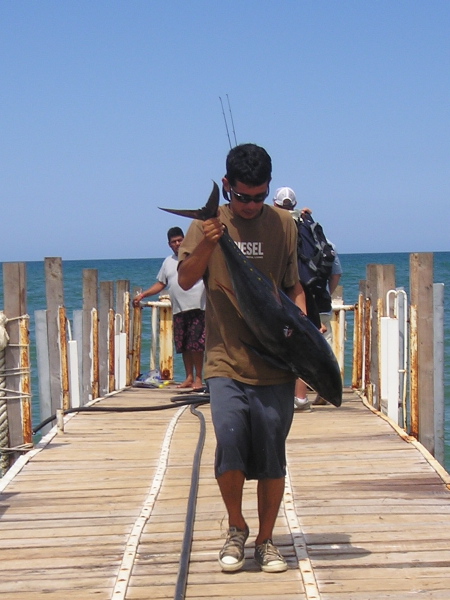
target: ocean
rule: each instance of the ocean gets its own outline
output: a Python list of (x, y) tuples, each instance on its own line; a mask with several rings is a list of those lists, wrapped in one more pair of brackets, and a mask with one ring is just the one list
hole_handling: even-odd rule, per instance
[[(154, 282), (163, 258), (144, 259), (76, 260), (63, 261), (64, 293), (64, 301), (69, 319), (73, 316), (71, 311), (82, 308), (82, 273), (84, 269), (98, 269), (99, 281), (114, 281), (125, 279), (130, 281), (130, 291), (137, 287), (147, 288)], [(397, 287), (403, 287), (409, 294), (409, 253), (381, 253), (379, 254), (339, 254), (343, 269), (342, 284), (345, 304), (353, 304), (357, 300), (360, 280), (366, 279), (366, 265), (371, 264), (393, 264), (395, 267)], [(30, 326), (32, 373), (32, 392), (33, 426), (40, 423), (38, 390), (34, 341), (34, 310), (46, 309), (45, 292), (44, 261), (27, 262), (27, 310), (31, 317)], [(445, 468), (450, 471), (450, 303), (448, 291), (445, 289), (445, 402), (446, 406), (445, 427)], [(450, 280), (450, 252), (434, 253), (434, 282), (448, 284)], [(148, 370), (150, 351), (150, 311), (144, 311), (143, 326), (143, 343), (141, 365), (143, 371)], [(348, 313), (348, 327), (346, 348), (345, 385), (351, 385), (351, 354), (353, 323), (353, 313)], [(175, 378), (180, 381), (184, 373), (181, 357), (176, 354), (175, 363)], [(3, 306), (3, 277), (0, 281), (0, 311)]]

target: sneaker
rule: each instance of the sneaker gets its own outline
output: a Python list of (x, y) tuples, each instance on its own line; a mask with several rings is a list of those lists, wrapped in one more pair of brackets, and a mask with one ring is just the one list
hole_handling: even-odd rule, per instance
[(279, 551), (273, 544), (271, 539), (268, 539), (261, 544), (256, 546), (254, 555), (255, 559), (263, 572), (282, 572), (287, 570), (288, 566), (284, 558)]
[(312, 404), (315, 406), (320, 405), (325, 405), (329, 403), (323, 398), (319, 395), (317, 395)]
[(295, 410), (304, 411), (310, 410), (311, 406), (311, 403), (307, 398), (303, 399), (296, 397), (294, 397), (294, 408)]
[(249, 534), (249, 529), (241, 530), (235, 527), (230, 527), (228, 533), (226, 541), (222, 549), (219, 554), (219, 563), (223, 571), (227, 571), (230, 572), (240, 570), (245, 561), (244, 550), (244, 546)]

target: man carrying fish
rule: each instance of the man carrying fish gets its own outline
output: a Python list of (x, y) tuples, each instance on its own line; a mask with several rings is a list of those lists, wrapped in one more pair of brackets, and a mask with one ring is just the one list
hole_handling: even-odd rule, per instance
[[(287, 569), (287, 563), (272, 541), (273, 531), (283, 495), (286, 462), (285, 443), (293, 418), (293, 398), (296, 375), (277, 361), (277, 356), (267, 356), (258, 335), (258, 319), (268, 321), (262, 314), (265, 308), (264, 296), (246, 297), (246, 284), (239, 284), (240, 265), (233, 267), (225, 252), (225, 239), (231, 238), (244, 254), (240, 259), (258, 283), (259, 271), (274, 283), (267, 294), (274, 296), (274, 306), (283, 304), (276, 288), (283, 291), (294, 304), (306, 313), (305, 296), (299, 280), (297, 261), (297, 232), (290, 214), (263, 203), (269, 194), (272, 166), (270, 157), (264, 149), (254, 144), (242, 144), (230, 150), (226, 162), (226, 174), (222, 180), (224, 196), (229, 203), (220, 207), (212, 218), (198, 210), (197, 220), (192, 223), (179, 251), (178, 279), (182, 289), (188, 289), (202, 277), (205, 281), (207, 296), (206, 319), (206, 359), (205, 374), (210, 392), (212, 418), (217, 439), (215, 473), (228, 514), (228, 536), (218, 558), (223, 571), (238, 571), (245, 563), (244, 548), (249, 531), (242, 509), (244, 479), (257, 479), (259, 527), (255, 541), (255, 560), (264, 572), (279, 572)], [(293, 330), (287, 324), (279, 334), (288, 340)], [(253, 313), (255, 318), (255, 325), (249, 326)]]

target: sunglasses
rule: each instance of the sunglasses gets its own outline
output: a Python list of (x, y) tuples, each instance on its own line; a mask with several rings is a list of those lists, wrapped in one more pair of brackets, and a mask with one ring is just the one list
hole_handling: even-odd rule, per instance
[(251, 202), (260, 203), (264, 201), (269, 195), (270, 191), (268, 186), (266, 191), (262, 193), (255, 195), (250, 195), (238, 193), (231, 188), (231, 191), (238, 201), (242, 203), (247, 204)]

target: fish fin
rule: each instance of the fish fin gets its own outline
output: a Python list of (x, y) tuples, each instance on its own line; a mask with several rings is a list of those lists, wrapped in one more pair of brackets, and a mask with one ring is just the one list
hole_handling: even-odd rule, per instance
[(270, 280), (271, 280), (273, 288), (272, 292), (275, 299), (280, 306), (282, 303), (282, 301), (280, 295), (279, 289), (275, 280), (272, 274), (270, 276)]
[(199, 209), (173, 209), (158, 207), (162, 210), (176, 215), (204, 221), (217, 216), (220, 196), (218, 184), (213, 181), (213, 189), (205, 206)]
[(237, 312), (240, 317), (243, 318), (242, 312), (239, 306), (236, 295), (233, 289), (230, 288), (220, 283), (216, 280), (216, 284), (219, 289), (224, 293), (233, 305)]
[(216, 280), (216, 284), (217, 286), (220, 290), (229, 294), (235, 298), (236, 297), (235, 294), (234, 290), (222, 284)]

